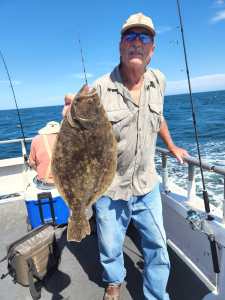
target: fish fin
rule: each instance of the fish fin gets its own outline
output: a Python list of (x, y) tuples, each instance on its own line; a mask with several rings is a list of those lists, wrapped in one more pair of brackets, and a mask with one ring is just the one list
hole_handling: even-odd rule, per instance
[(81, 220), (77, 220), (73, 218), (70, 217), (68, 221), (67, 234), (67, 241), (74, 241), (79, 242), (88, 235), (92, 234), (91, 233), (90, 225), (87, 219), (85, 218), (84, 218)]

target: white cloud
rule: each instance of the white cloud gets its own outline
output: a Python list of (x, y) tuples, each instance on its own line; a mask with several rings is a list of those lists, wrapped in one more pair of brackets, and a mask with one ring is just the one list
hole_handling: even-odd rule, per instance
[[(12, 81), (12, 85), (18, 85), (22, 84), (22, 82), (17, 80), (13, 80), (15, 81)], [(9, 80), (0, 80), (0, 84), (10, 84)]]
[(224, 6), (225, 4), (225, 0), (214, 0), (212, 3), (211, 7), (213, 8), (217, 8), (217, 10), (219, 6), (220, 8)]
[[(191, 78), (191, 83), (192, 91), (195, 92), (209, 91), (220, 90), (225, 90), (225, 74), (213, 74), (209, 75), (205, 75)], [(188, 84), (187, 80), (181, 80), (177, 81), (168, 81), (167, 84), (166, 94), (175, 94), (188, 93)]]
[(222, 11), (217, 12), (215, 16), (211, 18), (210, 22), (213, 23), (219, 22), (225, 20), (225, 10), (220, 10)]
[(218, 5), (223, 5), (225, 1), (223, 0), (217, 0), (214, 2)]
[(172, 27), (166, 26), (161, 26), (163, 27), (159, 27), (156, 31), (157, 34), (163, 34), (164, 33), (172, 30)]
[[(71, 75), (74, 77), (80, 79), (85, 79), (85, 77), (84, 73), (76, 73)], [(88, 78), (92, 78), (94, 75), (90, 73), (86, 73), (86, 77)]]

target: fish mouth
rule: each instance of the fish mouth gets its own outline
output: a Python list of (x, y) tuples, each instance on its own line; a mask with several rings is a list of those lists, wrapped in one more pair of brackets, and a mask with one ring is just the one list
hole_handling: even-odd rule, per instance
[(96, 117), (90, 118), (86, 118), (80, 117), (76, 115), (76, 119), (79, 121), (86, 122), (91, 122), (96, 120), (98, 118)]
[(93, 121), (97, 119), (97, 114), (94, 113), (90, 115), (91, 114), (87, 115), (89, 116), (85, 115), (85, 112), (81, 113), (83, 112), (79, 112), (79, 109), (78, 111), (76, 105), (75, 108), (75, 118), (79, 121), (85, 122), (89, 122)]
[(83, 127), (88, 128), (94, 126), (98, 118), (99, 107), (101, 106), (96, 89), (94, 88), (90, 89), (87, 85), (84, 85), (75, 97), (71, 107), (70, 114), (70, 121), (73, 120), (71, 123), (78, 122)]
[(74, 118), (83, 125), (86, 124), (95, 124), (98, 118), (98, 112), (101, 105), (100, 103), (96, 105), (94, 102), (94, 100), (91, 100), (88, 104), (83, 98), (84, 102), (83, 103), (78, 101), (76, 105), (74, 107)]

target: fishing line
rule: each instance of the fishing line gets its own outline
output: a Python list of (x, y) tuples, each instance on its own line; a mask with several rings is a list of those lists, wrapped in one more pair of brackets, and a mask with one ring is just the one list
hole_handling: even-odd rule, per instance
[(193, 101), (191, 84), (190, 79), (188, 63), (187, 58), (186, 46), (185, 43), (183, 25), (182, 20), (180, 7), (179, 0), (177, 0), (178, 11), (179, 15), (180, 23), (180, 28), (182, 36), (182, 39), (184, 54), (186, 69), (187, 76), (188, 82), (189, 93), (191, 105), (193, 122), (195, 134), (195, 138), (197, 146), (197, 149), (200, 167), (201, 177), (203, 189), (203, 195), (205, 207), (205, 209), (208, 215), (210, 212), (210, 208), (209, 204), (208, 195), (207, 190), (206, 192), (205, 181), (203, 171), (201, 155), (200, 151), (199, 140), (198, 136), (196, 119), (195, 114), (194, 106)]
[(81, 42), (78, 34), (78, 42), (79, 44), (81, 57), (83, 69), (85, 80), (85, 84), (88, 85), (86, 72), (84, 60), (83, 52)]
[[(207, 216), (207, 220), (211, 221), (214, 219), (210, 214), (210, 208), (208, 196), (208, 193), (206, 189), (204, 176), (203, 171), (201, 156), (199, 142), (198, 134), (197, 130), (197, 126), (194, 107), (192, 93), (189, 70), (188, 64), (186, 47), (184, 35), (183, 21), (182, 20), (180, 4), (179, 0), (177, 0), (178, 15), (179, 15), (180, 28), (182, 37), (183, 48), (185, 61), (186, 71), (188, 82), (189, 93), (191, 105), (193, 122), (196, 142), (199, 161), (203, 191), (203, 197), (205, 209)], [(214, 269), (215, 274), (220, 272), (217, 253), (216, 243), (215, 239), (213, 235), (212, 234), (209, 238), (211, 250)]]
[[(2, 52), (1, 51), (0, 49), (0, 55), (4, 65), (8, 78), (13, 95), (14, 100), (16, 107), (18, 117), (20, 125), (22, 136), (22, 137), (26, 151), (27, 152), (26, 142), (24, 132), (22, 123), (20, 114), (16, 98), (15, 93), (11, 79), (6, 62)], [(27, 157), (25, 154), (24, 157), (25, 161), (27, 161)]]

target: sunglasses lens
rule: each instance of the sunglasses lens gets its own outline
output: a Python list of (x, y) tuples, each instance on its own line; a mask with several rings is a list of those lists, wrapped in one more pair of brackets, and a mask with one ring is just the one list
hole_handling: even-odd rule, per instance
[(136, 39), (137, 35), (135, 32), (131, 32), (124, 35), (124, 40), (128, 42), (134, 41)]
[(144, 44), (148, 44), (153, 42), (153, 41), (152, 37), (147, 34), (143, 33), (142, 32), (139, 36), (139, 38), (142, 42)]
[(143, 33), (130, 32), (126, 34), (125, 34), (123, 38), (124, 41), (131, 42), (133, 41), (138, 37), (140, 41), (144, 44), (146, 44), (153, 43), (153, 39), (150, 35)]

